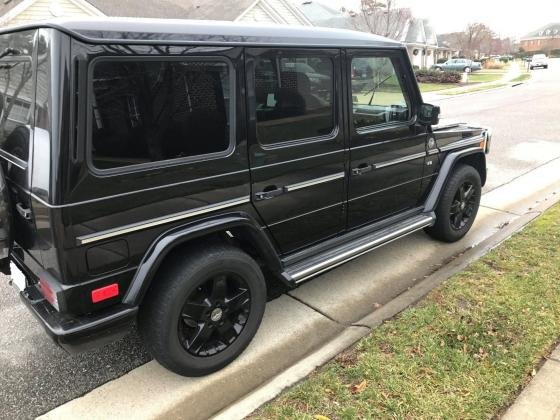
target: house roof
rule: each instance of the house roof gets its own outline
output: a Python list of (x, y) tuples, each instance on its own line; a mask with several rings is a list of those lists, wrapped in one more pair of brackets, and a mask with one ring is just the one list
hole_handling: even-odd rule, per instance
[[(144, 1), (134, 0), (85, 0), (107, 16), (136, 17), (159, 18), (194, 19), (213, 20), (234, 20), (253, 4), (255, 0), (148, 0)], [(7, 3), (1, 2), (0, 7), (0, 16), (2, 16), (24, 0), (12, 0)]]
[[(437, 46), (438, 42), (435, 31), (428, 19), (418, 19), (413, 17), (409, 8), (400, 8), (391, 10), (392, 17), (391, 19), (392, 23), (389, 28), (389, 38), (410, 44)], [(299, 0), (297, 6), (307, 17), (314, 25), (325, 27), (353, 29), (368, 32), (369, 30), (365, 18), (361, 12), (353, 15), (337, 10), (317, 1), (309, 0)], [(385, 18), (380, 11), (378, 23), (383, 23)], [(384, 31), (388, 28), (383, 27)]]
[(560, 21), (555, 23), (550, 23), (536, 30), (529, 33), (520, 39), (526, 39), (542, 37), (560, 37)]
[(293, 46), (342, 47), (366, 47), (397, 48), (403, 46), (399, 42), (376, 35), (357, 31), (290, 25), (275, 25), (218, 21), (134, 18), (107, 18), (69, 19), (57, 19), (2, 29), (0, 33), (31, 28), (48, 27), (60, 30), (86, 42), (107, 44), (123, 42), (141, 44), (189, 44)]
[(152, 0), (145, 1), (132, 0), (86, 0), (108, 16), (134, 17), (188, 19), (207, 20), (234, 20), (244, 12), (250, 5), (254, 3), (254, 0)]

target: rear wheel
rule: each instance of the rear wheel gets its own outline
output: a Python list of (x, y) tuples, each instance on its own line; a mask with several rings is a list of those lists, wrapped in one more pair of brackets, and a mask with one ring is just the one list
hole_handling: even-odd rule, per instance
[(474, 221), (478, 211), (481, 197), (481, 183), (480, 176), (477, 170), (471, 166), (461, 164), (458, 165), (448, 181), (436, 209), (436, 221), (433, 226), (426, 229), (427, 233), (436, 239), (447, 242), (454, 242), (462, 238), (470, 229)]
[(462, 70), (466, 73), (470, 73), (471, 72), (471, 68), (467, 66), (468, 67), (466, 67)]
[(263, 316), (266, 299), (266, 287), (263, 275), (257, 263), (245, 253), (233, 247), (218, 245), (205, 250), (188, 252), (188, 255), (177, 255), (166, 261), (164, 269), (158, 275), (141, 308), (139, 318), (139, 330), (150, 352), (159, 363), (176, 373), (187, 376), (202, 376), (220, 369), (235, 359), (247, 346), (255, 335)]

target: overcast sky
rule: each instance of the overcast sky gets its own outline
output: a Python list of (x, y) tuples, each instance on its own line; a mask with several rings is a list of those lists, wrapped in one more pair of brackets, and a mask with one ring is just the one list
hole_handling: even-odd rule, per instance
[[(528, 1), (510, 0), (396, 0), (397, 5), (411, 8), (415, 17), (429, 18), (438, 33), (452, 32), (461, 30), (470, 22), (482, 22), (487, 24), (496, 32), (503, 37), (509, 36), (520, 37), (533, 30), (552, 22), (560, 22), (560, 0), (534, 0)], [(343, 3), (351, 5), (355, 10), (359, 9), (360, 0), (319, 0), (332, 6)]]

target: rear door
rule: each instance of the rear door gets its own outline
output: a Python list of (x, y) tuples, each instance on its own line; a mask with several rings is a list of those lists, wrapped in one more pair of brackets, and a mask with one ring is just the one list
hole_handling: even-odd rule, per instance
[(414, 104), (418, 102), (413, 89), (412, 73), (406, 71), (409, 66), (403, 51), (380, 51), (354, 50), (348, 52), (347, 69), (364, 68), (363, 72), (349, 72), (348, 82), (349, 88), (350, 169), (351, 173), (348, 196), (348, 223), (350, 228), (360, 226), (415, 207), (419, 199), (425, 155), (426, 127), (416, 124)]
[(17, 245), (36, 257), (40, 262), (40, 252), (36, 243), (36, 229), (31, 207), (30, 194), (32, 135), (35, 94), (36, 73), (34, 63), (37, 59), (34, 55), (37, 31), (33, 30), (4, 34), (0, 36), (0, 159), (6, 182), (11, 208), (13, 224), (12, 235)]
[(345, 228), (345, 155), (341, 108), (340, 50), (334, 49), (317, 50), (295, 49), (253, 49), (246, 50), (247, 70), (250, 156), (253, 202), (281, 251), (285, 253), (334, 235)]

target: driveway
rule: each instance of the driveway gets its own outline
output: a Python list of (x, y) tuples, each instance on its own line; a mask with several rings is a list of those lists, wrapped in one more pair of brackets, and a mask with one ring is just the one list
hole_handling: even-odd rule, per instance
[[(269, 330), (263, 331), (239, 363), (247, 368), (242, 378), (232, 376), (227, 369), (217, 374), (224, 386), (223, 391), (239, 385), (255, 386), (267, 376), (284, 368), (290, 357), (301, 357), (323, 338), (335, 334), (341, 326), (351, 324), (381, 304), (385, 304), (446, 261), (451, 256), (474, 244), (486, 234), (508, 220), (509, 213), (492, 209), (490, 205), (481, 211), (480, 219), (466, 240), (451, 246), (438, 244), (421, 234), (416, 234), (323, 275), (273, 302), (267, 310), (267, 323), (280, 331), (272, 337)], [(196, 380), (179, 378), (165, 372), (152, 363), (135, 370), (150, 360), (135, 334), (95, 352), (75, 357), (68, 356), (50, 342), (34, 319), (23, 306), (5, 278), (0, 279), (0, 418), (31, 418), (80, 396), (134, 369), (128, 377), (131, 385), (147, 378), (157, 384), (157, 390), (176, 390), (181, 392), (212, 391), (209, 377)], [(485, 192), (510, 183), (518, 177), (560, 156), (560, 124), (558, 98), (560, 94), (560, 60), (551, 60), (549, 70), (535, 70), (533, 80), (521, 86), (449, 98), (440, 101), (443, 119), (474, 122), (492, 127), (494, 135), (492, 153), (489, 157), (489, 178)], [(268, 358), (271, 365), (261, 371), (251, 371), (248, 358), (256, 354)], [(280, 336), (287, 340), (282, 347), (273, 348)], [(148, 396), (152, 390), (149, 383), (144, 383)], [(292, 319), (300, 319), (297, 323), (289, 324)], [(275, 319), (286, 320), (275, 324)], [(339, 287), (343, 280), (345, 287)]]

